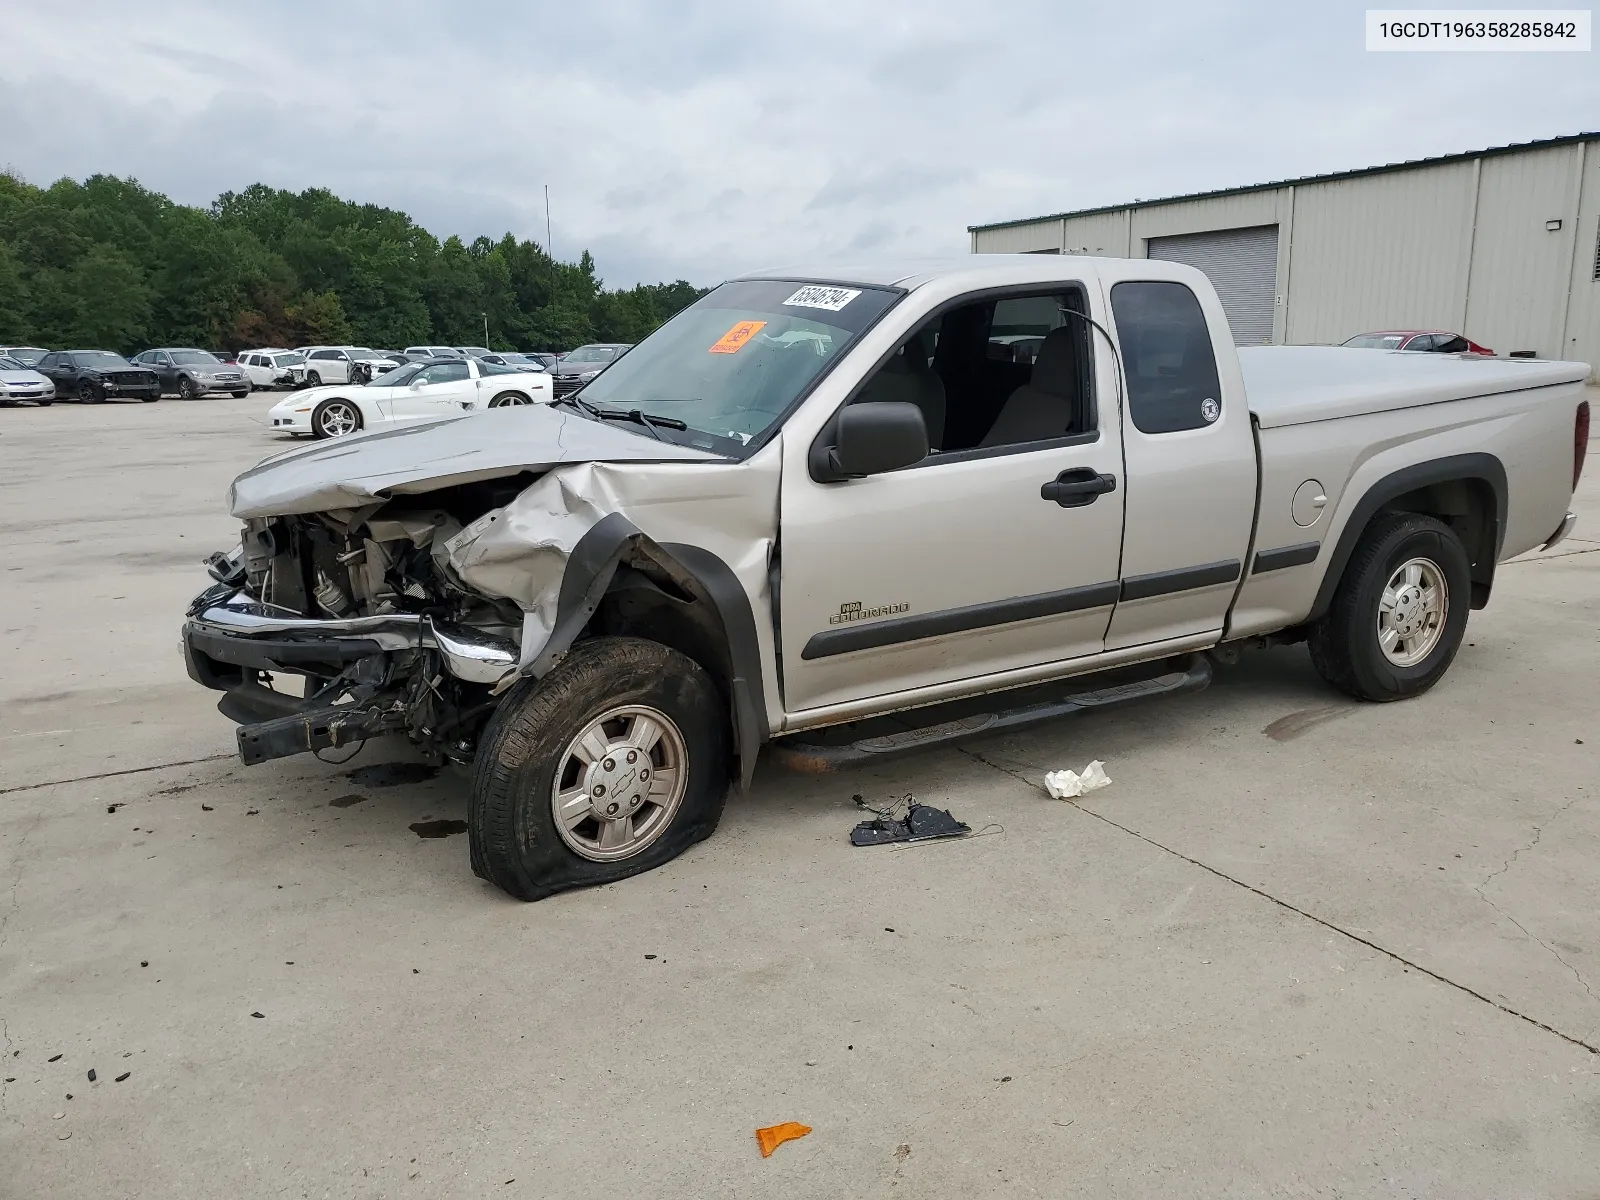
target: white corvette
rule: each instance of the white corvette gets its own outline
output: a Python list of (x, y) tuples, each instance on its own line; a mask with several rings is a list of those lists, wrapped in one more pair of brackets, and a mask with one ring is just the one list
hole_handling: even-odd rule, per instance
[(368, 385), (344, 384), (315, 387), (295, 392), (268, 411), (269, 424), (275, 432), (333, 438), (364, 430), (408, 424), (474, 410), (522, 404), (549, 403), (553, 397), (550, 375), (524, 372), (512, 368), (473, 360), (454, 359), (408, 363), (377, 377)]

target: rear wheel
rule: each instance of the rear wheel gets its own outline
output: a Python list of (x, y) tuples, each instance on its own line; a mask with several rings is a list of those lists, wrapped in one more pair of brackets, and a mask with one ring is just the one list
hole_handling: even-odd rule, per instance
[(493, 408), (509, 406), (528, 405), (532, 403), (531, 399), (524, 394), (512, 391), (508, 391), (497, 395), (490, 400), (488, 407)]
[(1376, 519), (1362, 536), (1338, 586), (1328, 614), (1313, 627), (1308, 642), (1314, 666), (1327, 683), (1353, 696), (1372, 701), (1390, 701), (1417, 695), (1433, 686), (1449, 668), (1464, 635), (1470, 604), (1470, 561), (1458, 534), (1433, 517), (1399, 513)]
[(362, 428), (362, 417), (355, 405), (344, 399), (334, 398), (321, 402), (313, 412), (311, 421), (313, 434), (319, 438), (336, 438), (354, 433)]
[(720, 818), (729, 781), (726, 707), (707, 672), (681, 653), (647, 640), (607, 637), (581, 643), (543, 680), (522, 682), (507, 695), (483, 733), (477, 755), (468, 815), (473, 871), (517, 898), (530, 901), (569, 889), (614, 881), (660, 866), (712, 833)]

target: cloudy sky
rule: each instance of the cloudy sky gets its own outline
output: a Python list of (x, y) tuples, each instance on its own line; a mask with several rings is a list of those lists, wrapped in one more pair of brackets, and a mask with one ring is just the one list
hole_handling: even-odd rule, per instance
[(0, 80), (0, 163), (36, 183), (103, 172), (132, 176), (182, 202), (199, 204), (257, 181), (294, 190), (321, 185), (349, 198), (401, 208), (440, 236), (512, 233), (544, 241), (544, 185), (551, 185), (555, 252), (565, 258), (588, 246), (609, 284), (682, 277), (704, 284), (762, 265), (801, 259), (965, 252), (968, 224), (1389, 162), (1600, 128), (1600, 64), (1593, 54), (1367, 54), (1361, 5), (1342, 3), (1091, 4), (1022, 0), (874, 0), (753, 3), (680, 0), (256, 0), (248, 4), (176, 0), (52, 0), (9, 10), (7, 68)]

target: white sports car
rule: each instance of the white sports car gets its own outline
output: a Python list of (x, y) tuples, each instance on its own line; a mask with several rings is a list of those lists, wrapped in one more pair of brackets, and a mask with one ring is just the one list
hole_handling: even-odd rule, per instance
[(340, 384), (309, 388), (294, 393), (268, 411), (271, 428), (276, 432), (328, 438), (344, 436), (365, 429), (382, 428), (435, 419), (477, 409), (550, 402), (553, 397), (550, 377), (474, 360), (455, 359), (408, 363), (375, 378), (367, 385)]

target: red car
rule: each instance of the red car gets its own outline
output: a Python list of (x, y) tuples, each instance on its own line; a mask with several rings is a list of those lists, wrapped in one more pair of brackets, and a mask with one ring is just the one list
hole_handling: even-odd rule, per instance
[(1351, 338), (1341, 345), (1348, 347), (1450, 353), (1464, 353), (1493, 356), (1493, 351), (1458, 334), (1446, 331), (1399, 330), (1364, 333)]

